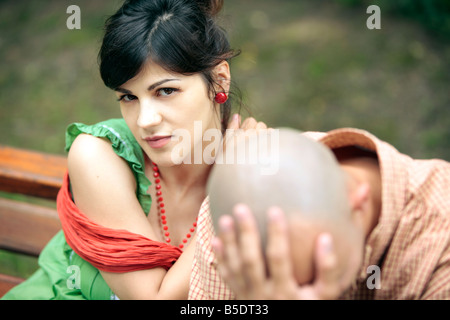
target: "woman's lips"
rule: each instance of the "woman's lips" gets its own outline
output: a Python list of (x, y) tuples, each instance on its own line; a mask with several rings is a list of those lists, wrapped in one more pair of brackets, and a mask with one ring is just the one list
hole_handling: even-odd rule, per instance
[(151, 148), (152, 148), (156, 149), (161, 148), (168, 144), (171, 140), (171, 136), (157, 136), (153, 137), (145, 139)]

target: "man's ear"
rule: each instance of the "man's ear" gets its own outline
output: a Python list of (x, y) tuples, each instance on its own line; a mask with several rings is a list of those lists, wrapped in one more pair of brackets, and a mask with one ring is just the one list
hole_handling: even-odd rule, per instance
[(224, 60), (215, 67), (213, 73), (214, 71), (215, 80), (218, 86), (216, 89), (217, 92), (223, 92), (228, 93), (230, 88), (231, 78), (230, 68), (228, 62)]
[(357, 183), (353, 188), (350, 193), (350, 204), (352, 209), (365, 211), (367, 205), (368, 206), (369, 205), (370, 195), (370, 187), (368, 183)]
[(351, 211), (355, 220), (360, 223), (364, 222), (363, 216), (367, 216), (370, 212), (370, 204), (371, 198), (370, 200), (371, 194), (370, 185), (367, 183), (361, 183), (357, 182), (352, 186), (350, 188), (349, 199)]

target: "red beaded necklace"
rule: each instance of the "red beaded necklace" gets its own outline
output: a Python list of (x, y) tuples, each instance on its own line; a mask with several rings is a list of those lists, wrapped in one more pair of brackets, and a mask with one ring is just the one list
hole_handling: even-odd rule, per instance
[[(166, 243), (170, 244), (171, 241), (169, 229), (167, 222), (166, 211), (160, 183), (161, 182), (160, 177), (159, 169), (156, 163), (152, 162), (153, 166), (153, 175), (155, 179), (155, 190), (157, 198), (158, 206), (158, 213), (161, 220), (161, 224)], [(182, 250), (192, 236), (193, 231), (194, 232), (197, 225), (197, 219), (192, 225), (192, 226), (189, 230), (190, 232), (186, 234), (186, 237), (182, 241), (182, 242), (178, 247)]]

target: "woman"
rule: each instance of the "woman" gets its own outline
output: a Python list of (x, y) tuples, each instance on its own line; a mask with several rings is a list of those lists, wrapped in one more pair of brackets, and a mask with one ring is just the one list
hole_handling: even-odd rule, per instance
[[(58, 208), (64, 232), (59, 234), (49, 243), (40, 256), (40, 269), (27, 281), (10, 291), (4, 298), (40, 299), (187, 299), (195, 238), (196, 218), (206, 197), (206, 182), (212, 166), (193, 157), (196, 150), (204, 151), (203, 135), (208, 130), (220, 130), (223, 134), (229, 122), (229, 128), (239, 128), (240, 122), (238, 115), (229, 121), (231, 105), (227, 95), (230, 89), (230, 71), (228, 61), (235, 56), (223, 31), (216, 25), (214, 18), (222, 6), (222, 1), (168, 0), (129, 0), (107, 21), (105, 34), (99, 56), (101, 76), (105, 84), (116, 93), (123, 117), (94, 125), (72, 124), (67, 130), (68, 175), (58, 198)], [(242, 128), (265, 128), (264, 124), (249, 118), (242, 124)]]

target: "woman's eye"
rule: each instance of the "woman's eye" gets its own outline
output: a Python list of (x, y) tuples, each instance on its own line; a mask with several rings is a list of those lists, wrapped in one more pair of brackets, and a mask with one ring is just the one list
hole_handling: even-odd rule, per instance
[(162, 88), (157, 91), (157, 95), (160, 96), (169, 96), (178, 91), (178, 89), (172, 88)]
[(135, 100), (136, 98), (136, 97), (132, 95), (127, 94), (125, 95), (119, 96), (121, 97), (117, 100), (120, 101), (129, 102)]

